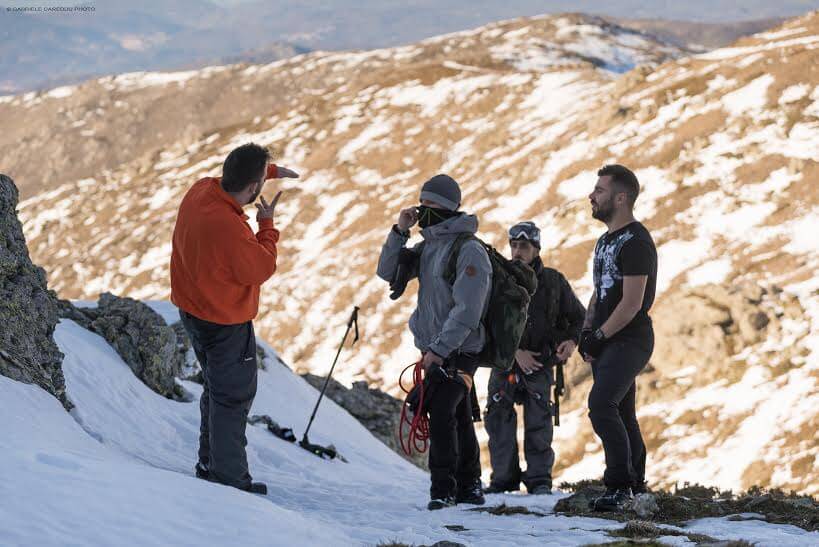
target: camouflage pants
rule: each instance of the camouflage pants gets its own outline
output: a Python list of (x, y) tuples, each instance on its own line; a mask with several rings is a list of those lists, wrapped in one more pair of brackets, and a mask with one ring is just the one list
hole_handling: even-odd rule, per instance
[[(518, 490), (521, 479), (529, 490), (541, 485), (552, 485), (552, 471), (555, 455), (551, 445), (553, 436), (552, 409), (549, 394), (554, 369), (546, 368), (530, 375), (517, 374), (522, 379), (515, 384), (509, 383), (507, 374), (493, 370), (490, 376), (488, 392), (488, 404), (485, 416), (485, 427), (489, 436), (490, 459), (492, 467), (491, 484), (510, 490)], [(520, 468), (517, 434), (517, 419), (516, 404), (522, 405), (524, 426), (524, 452), (527, 468), (524, 474)]]

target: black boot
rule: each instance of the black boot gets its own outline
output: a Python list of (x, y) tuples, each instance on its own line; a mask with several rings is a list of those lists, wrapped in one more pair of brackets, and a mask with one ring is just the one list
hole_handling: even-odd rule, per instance
[(542, 484), (535, 485), (530, 488), (527, 488), (529, 495), (550, 495), (552, 492), (552, 488), (550, 484), (546, 483), (540, 483)]
[(479, 505), (483, 505), (485, 502), (482, 485), (480, 479), (479, 479), (467, 484), (462, 487), (459, 485), (456, 497), (456, 503), (461, 503)]
[(510, 492), (514, 492), (520, 490), (520, 485), (490, 483), (489, 487), (484, 490), (484, 493), (489, 494)]
[(619, 511), (623, 510), (633, 499), (631, 490), (629, 487), (620, 489), (608, 488), (606, 494), (596, 499), (593, 503), (593, 509), (600, 512)]
[(265, 483), (257, 482), (252, 482), (248, 487), (243, 489), (248, 492), (261, 495), (267, 495), (267, 487)]
[(205, 480), (210, 480), (209, 470), (207, 466), (201, 462), (197, 462), (195, 469), (195, 473), (197, 478)]
[(632, 486), (632, 493), (635, 495), (645, 493), (649, 493), (650, 491), (648, 487), (646, 482), (640, 482)]
[(429, 502), (427, 506), (428, 510), (437, 510), (442, 509), (448, 507), (452, 507), (456, 505), (456, 502), (454, 498), (450, 496), (439, 498), (434, 498)]

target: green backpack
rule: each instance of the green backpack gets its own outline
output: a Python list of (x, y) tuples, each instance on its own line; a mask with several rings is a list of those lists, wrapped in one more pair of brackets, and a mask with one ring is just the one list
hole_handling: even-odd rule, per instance
[(478, 357), (480, 365), (497, 369), (504, 372), (510, 370), (514, 363), (515, 355), (526, 326), (529, 302), (537, 287), (537, 277), (533, 269), (521, 262), (509, 260), (492, 247), (472, 234), (461, 234), (453, 243), (448, 263), (443, 275), (450, 284), (455, 283), (458, 254), (464, 243), (473, 239), (479, 242), (486, 249), (492, 268), (492, 285), (489, 296), (489, 303), (482, 319), (486, 335), (485, 345)]

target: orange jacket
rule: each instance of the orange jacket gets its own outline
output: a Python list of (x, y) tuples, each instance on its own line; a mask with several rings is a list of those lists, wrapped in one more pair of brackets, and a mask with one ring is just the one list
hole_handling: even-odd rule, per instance
[[(263, 219), (259, 224), (259, 232), (254, 234), (240, 205), (221, 188), (221, 178), (209, 177), (197, 181), (189, 190), (181, 202), (173, 235), (170, 271), (171, 275), (171, 300), (179, 308), (200, 319), (219, 324), (237, 324), (252, 320), (258, 313), (260, 286), (276, 272), (278, 232), (270, 219)], [(277, 166), (270, 164), (266, 179), (277, 177)]]

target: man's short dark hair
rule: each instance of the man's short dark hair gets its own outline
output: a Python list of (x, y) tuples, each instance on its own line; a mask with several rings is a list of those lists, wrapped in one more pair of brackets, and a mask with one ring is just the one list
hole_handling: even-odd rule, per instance
[(265, 163), (270, 159), (270, 152), (265, 148), (253, 143), (249, 143), (240, 146), (231, 151), (224, 162), (222, 172), (222, 188), (227, 192), (239, 192), (247, 188), (250, 184), (255, 183), (264, 178)]
[(611, 164), (603, 167), (597, 172), (598, 177), (609, 176), (616, 192), (626, 194), (629, 206), (633, 207), (640, 191), (640, 186), (636, 175), (629, 169), (624, 166), (617, 164)]

